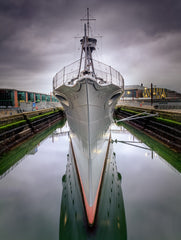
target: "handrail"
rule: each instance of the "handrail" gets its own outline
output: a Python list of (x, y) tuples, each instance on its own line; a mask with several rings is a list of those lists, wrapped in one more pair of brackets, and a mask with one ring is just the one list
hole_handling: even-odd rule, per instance
[[(110, 84), (112, 83), (117, 85), (121, 87), (124, 87), (124, 80), (120, 73), (112, 67), (102, 63), (96, 60), (93, 60), (94, 62), (95, 77), (98, 83), (106, 84)], [(66, 85), (70, 85), (71, 84), (82, 75), (83, 69), (81, 68), (80, 70), (80, 60), (78, 60), (68, 65), (58, 72), (56, 74), (53, 79), (53, 89), (55, 89), (64, 84)], [(91, 72), (90, 75), (92, 74)]]

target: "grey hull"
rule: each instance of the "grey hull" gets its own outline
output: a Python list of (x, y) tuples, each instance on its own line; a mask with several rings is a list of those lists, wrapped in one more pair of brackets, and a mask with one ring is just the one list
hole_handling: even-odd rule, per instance
[[(119, 86), (111, 84), (107, 85), (100, 85), (94, 80), (88, 78), (84, 78), (76, 82), (74, 86), (63, 85), (58, 88), (54, 92), (57, 98), (59, 98), (65, 110), (71, 132), (71, 140), (79, 175), (84, 198), (84, 203), (90, 208), (94, 208), (99, 194), (99, 189), (103, 173), (103, 169), (106, 158), (106, 155), (109, 144), (109, 127), (111, 123), (113, 111), (118, 98), (122, 94), (122, 90)], [(92, 210), (88, 209), (87, 212)]]

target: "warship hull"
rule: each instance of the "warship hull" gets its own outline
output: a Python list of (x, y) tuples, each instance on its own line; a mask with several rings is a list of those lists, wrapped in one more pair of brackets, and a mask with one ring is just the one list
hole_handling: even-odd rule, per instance
[(62, 85), (54, 91), (55, 96), (59, 99), (65, 110), (70, 129), (70, 138), (72, 150), (77, 171), (78, 176), (83, 198), (83, 200), (89, 225), (92, 225), (94, 222), (99, 195), (104, 172), (104, 168), (109, 150), (110, 138), (109, 127), (112, 120), (113, 111), (118, 99), (122, 93), (123, 89), (118, 86), (113, 84), (100, 84), (92, 78), (88, 77), (84, 77), (76, 81), (76, 84), (71, 86)]

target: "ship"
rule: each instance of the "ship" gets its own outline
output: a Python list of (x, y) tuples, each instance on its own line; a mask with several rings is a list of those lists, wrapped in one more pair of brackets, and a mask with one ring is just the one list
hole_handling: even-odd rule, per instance
[(113, 150), (113, 144), (111, 144), (102, 185), (99, 202), (99, 206), (97, 211), (95, 224), (91, 229), (87, 228), (86, 221), (86, 216), (82, 200), (81, 191), (79, 186), (79, 182), (76, 171), (73, 156), (72, 149), (69, 145), (69, 150), (67, 156), (67, 162), (66, 169), (65, 173), (62, 178), (62, 186), (63, 186), (61, 198), (60, 216), (59, 227), (59, 239), (80, 240), (91, 239), (97, 240), (102, 239), (107, 240), (111, 239), (118, 240), (127, 240), (127, 232), (126, 219), (122, 189), (122, 178), (121, 174), (117, 170), (116, 158), (116, 154)]
[(64, 108), (70, 129), (70, 142), (79, 182), (81, 189), (83, 201), (88, 222), (91, 227), (94, 224), (103, 177), (107, 159), (109, 152), (110, 141), (111, 137), (109, 129), (110, 125), (113, 120), (113, 112), (118, 100), (124, 91), (124, 80), (121, 74), (113, 68), (94, 59), (93, 58), (93, 53), (96, 49), (97, 39), (89, 35), (90, 29), (90, 23), (89, 10), (88, 8), (86, 18), (82, 19), (85, 21), (84, 28), (84, 36), (80, 39), (81, 49), (80, 59), (65, 67), (56, 74), (53, 79), (53, 92)]

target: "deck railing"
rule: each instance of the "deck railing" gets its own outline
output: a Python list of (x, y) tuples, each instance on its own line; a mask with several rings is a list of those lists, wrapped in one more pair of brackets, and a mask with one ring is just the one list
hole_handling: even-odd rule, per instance
[[(112, 83), (121, 87), (124, 87), (124, 80), (121, 74), (113, 68), (96, 60), (93, 60), (94, 66), (95, 76), (92, 75), (94, 74), (90, 72), (90, 77), (91, 75), (96, 78), (97, 82), (101, 84), (110, 84)], [(55, 89), (64, 84), (67, 85), (69, 85), (75, 83), (74, 81), (80, 77), (83, 76), (83, 65), (80, 70), (80, 60), (78, 60), (73, 63), (63, 68), (63, 69), (56, 73), (56, 74), (53, 79), (53, 89)]]

